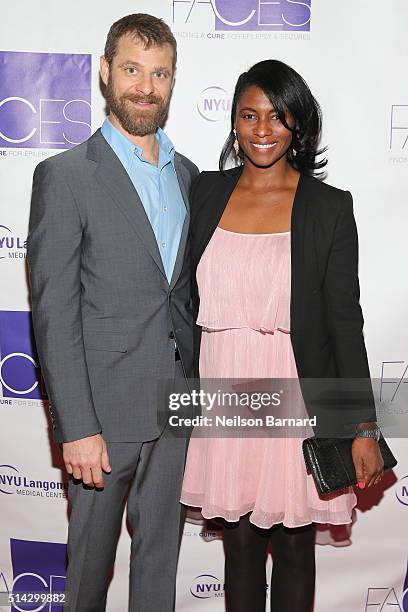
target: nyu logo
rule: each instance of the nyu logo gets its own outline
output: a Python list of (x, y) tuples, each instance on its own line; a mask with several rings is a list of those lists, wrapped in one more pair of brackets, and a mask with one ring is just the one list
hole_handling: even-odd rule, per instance
[(201, 117), (207, 121), (214, 122), (229, 119), (231, 107), (231, 100), (229, 95), (226, 90), (221, 87), (215, 86), (210, 86), (203, 90), (200, 94), (197, 104), (197, 110)]
[(0, 146), (11, 148), (36, 148), (67, 149), (86, 140), (91, 135), (91, 55), (84, 54), (31, 53), (25, 52), (0, 52)]
[(0, 224), (0, 259), (11, 258), (26, 258), (26, 240), (19, 236), (14, 235), (13, 231), (9, 227)]
[(46, 397), (45, 387), (40, 374), (35, 348), (30, 312), (0, 311), (0, 397), (7, 398), (42, 399)]
[(37, 612), (43, 610), (49, 612), (63, 612), (63, 607), (61, 603), (65, 587), (66, 571), (66, 545), (61, 543), (43, 542), (11, 539), (10, 543), (13, 577), (10, 587), (3, 573), (0, 573), (1, 589), (9, 593), (14, 592), (35, 592), (44, 596), (39, 603), (15, 603), (11, 608), (11, 612)]
[(285, 30), (310, 31), (311, 9), (311, 0), (277, 0), (273, 2), (269, 0), (226, 0), (172, 0), (173, 18), (173, 23), (182, 21), (186, 25), (195, 14), (202, 19), (203, 12), (212, 13), (215, 21), (215, 30), (222, 31), (260, 31)]
[(401, 477), (400, 482), (399, 489), (395, 492), (397, 500), (404, 506), (408, 506), (408, 479), (408, 475)]
[(408, 104), (404, 105), (392, 105), (391, 110), (390, 140), (390, 149), (399, 150), (406, 150), (406, 146), (408, 142)]
[(14, 490), (11, 490), (10, 488), (12, 484), (16, 484), (16, 479), (20, 478), (18, 469), (13, 466), (6, 464), (0, 466), (0, 493), (7, 494), (5, 495), (10, 495), (14, 493)]
[(217, 577), (207, 574), (203, 574), (198, 576), (194, 579), (190, 588), (190, 592), (194, 597), (202, 599), (206, 599), (214, 597), (224, 597), (224, 586)]
[(56, 481), (33, 479), (25, 475), (20, 474), (19, 470), (13, 466), (8, 464), (4, 464), (0, 466), (0, 494), (10, 495), (15, 493), (25, 495), (45, 497), (61, 497), (60, 495), (56, 495), (50, 492), (57, 491), (63, 491), (67, 489), (67, 483)]

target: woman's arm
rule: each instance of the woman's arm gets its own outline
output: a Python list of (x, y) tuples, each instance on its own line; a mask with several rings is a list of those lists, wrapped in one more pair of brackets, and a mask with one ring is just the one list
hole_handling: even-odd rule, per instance
[[(363, 390), (364, 404), (353, 411), (353, 423), (357, 429), (370, 429), (376, 427), (376, 413), (365, 344), (363, 334), (364, 319), (359, 301), (360, 293), (358, 274), (358, 235), (353, 210), (352, 195), (348, 192), (344, 192), (344, 198), (336, 226), (325, 279), (324, 290), (328, 316), (329, 331), (334, 351), (338, 374), (342, 378), (359, 379), (358, 390)], [(383, 471), (383, 462), (377, 441), (371, 438), (355, 438), (352, 447), (353, 458), (359, 487), (371, 486), (380, 481)]]
[[(376, 421), (376, 415), (374, 399), (372, 392), (368, 362), (363, 333), (364, 319), (359, 301), (360, 293), (358, 274), (358, 235), (353, 210), (352, 195), (348, 192), (343, 192), (343, 200), (334, 233), (333, 241), (329, 256), (324, 285), (324, 292), (327, 314), (327, 321), (339, 377), (346, 379), (361, 379), (361, 384), (364, 389), (365, 405), (360, 407), (354, 414), (353, 422), (362, 428), (363, 424)], [(359, 383), (352, 384), (359, 387)]]

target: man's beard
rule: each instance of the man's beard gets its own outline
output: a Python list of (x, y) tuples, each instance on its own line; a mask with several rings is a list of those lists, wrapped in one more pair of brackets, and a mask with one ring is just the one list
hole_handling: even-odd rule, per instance
[[(147, 95), (139, 94), (128, 94), (120, 96), (116, 96), (112, 80), (109, 76), (105, 94), (106, 100), (110, 110), (116, 117), (125, 131), (134, 136), (144, 136), (155, 133), (158, 127), (163, 125), (168, 113), (169, 103), (159, 96), (152, 94)], [(156, 105), (143, 111), (138, 109), (133, 106), (132, 102), (144, 102)]]

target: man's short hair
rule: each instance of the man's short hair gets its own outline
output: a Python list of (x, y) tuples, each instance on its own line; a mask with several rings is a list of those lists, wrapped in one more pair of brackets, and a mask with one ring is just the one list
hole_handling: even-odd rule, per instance
[(162, 46), (166, 44), (170, 45), (173, 51), (173, 68), (175, 67), (177, 56), (177, 43), (175, 38), (168, 25), (161, 19), (151, 15), (142, 13), (137, 13), (126, 16), (115, 22), (109, 30), (105, 46), (104, 54), (105, 58), (110, 66), (116, 53), (118, 41), (123, 35), (128, 34), (142, 42), (148, 50), (152, 46)]

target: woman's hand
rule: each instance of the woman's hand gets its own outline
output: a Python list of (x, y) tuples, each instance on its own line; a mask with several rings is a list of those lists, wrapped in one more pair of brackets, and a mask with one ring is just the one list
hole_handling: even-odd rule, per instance
[(356, 437), (353, 441), (352, 446), (352, 456), (355, 468), (359, 488), (369, 487), (379, 482), (383, 474), (384, 463), (377, 440), (373, 438)]

